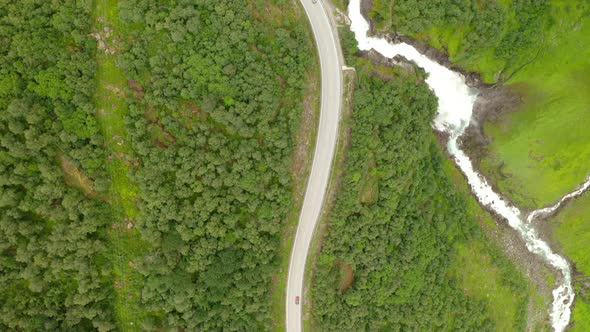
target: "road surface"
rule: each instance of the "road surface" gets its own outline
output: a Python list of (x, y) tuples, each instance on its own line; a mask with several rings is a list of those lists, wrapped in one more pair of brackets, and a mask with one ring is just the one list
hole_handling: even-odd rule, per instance
[[(300, 332), (302, 328), (302, 308), (304, 304), (303, 288), (306, 260), (311, 241), (321, 210), (329, 178), (338, 135), (338, 125), (342, 100), (342, 68), (343, 62), (337, 33), (328, 13), (329, 7), (324, 5), (321, 0), (315, 3), (311, 0), (300, 0), (304, 8), (310, 22), (319, 54), (321, 70), (321, 100), (320, 119), (312, 167), (308, 182), (290, 259), (286, 295), (286, 322), (287, 332)], [(296, 297), (300, 297), (299, 305), (296, 302)]]

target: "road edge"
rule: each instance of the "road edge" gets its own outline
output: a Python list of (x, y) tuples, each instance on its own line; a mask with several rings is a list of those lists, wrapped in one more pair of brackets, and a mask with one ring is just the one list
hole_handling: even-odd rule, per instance
[[(289, 310), (292, 295), (290, 291), (292, 267), (296, 252), (295, 248), (297, 243), (300, 238), (302, 221), (306, 205), (305, 202), (311, 200), (312, 190), (309, 185), (314, 174), (314, 167), (318, 161), (318, 149), (320, 148), (321, 126), (322, 115), (326, 115), (328, 105), (324, 104), (325, 99), (323, 87), (329, 79), (324, 73), (322, 69), (322, 58), (327, 56), (322, 56), (321, 47), (312, 18), (311, 9), (319, 5), (324, 14), (327, 19), (330, 30), (330, 37), (336, 50), (339, 75), (338, 73), (339, 96), (334, 142), (329, 160), (327, 172), (328, 174), (328, 180), (322, 189), (319, 215), (312, 221), (313, 225), (309, 241), (304, 247), (308, 254), (311, 243), (318, 226), (325, 202), (329, 179), (330, 175), (332, 174), (338, 142), (339, 125), (342, 115), (343, 75), (343, 67), (344, 59), (337, 27), (333, 14), (333, 7), (328, 2), (325, 6), (323, 1), (319, 0), (315, 3), (311, 0), (300, 0), (310, 24), (316, 45), (320, 62), (321, 80), (322, 91), (320, 113), (320, 119), (318, 126), (311, 171), (309, 176), (306, 180), (307, 186), (297, 229), (290, 256), (286, 287), (286, 308), (285, 317), (286, 331), (291, 332), (300, 332), (302, 329), (302, 309), (304, 302), (298, 305), (295, 315)], [(307, 255), (305, 255), (303, 265), (305, 271), (297, 271), (301, 276), (301, 290), (297, 296), (303, 296), (306, 292), (304, 283), (306, 271), (307, 259)], [(324, 60), (330, 63), (330, 58)], [(291, 319), (294, 325), (289, 325)]]

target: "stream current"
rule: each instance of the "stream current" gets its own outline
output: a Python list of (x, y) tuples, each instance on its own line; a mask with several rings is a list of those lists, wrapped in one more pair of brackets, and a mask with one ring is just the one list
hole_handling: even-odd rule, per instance
[(412, 46), (405, 43), (392, 44), (383, 38), (372, 37), (368, 36), (369, 24), (361, 14), (360, 5), (360, 0), (351, 0), (348, 8), (351, 25), (350, 29), (355, 35), (360, 50), (368, 50), (373, 49), (385, 57), (390, 58), (399, 55), (413, 61), (427, 72), (429, 76), (426, 81), (438, 99), (438, 111), (433, 124), (434, 128), (449, 135), (447, 150), (467, 179), (472, 191), (482, 205), (487, 207), (507, 221), (508, 225), (519, 233), (529, 251), (539, 256), (552, 267), (559, 272), (556, 279), (556, 287), (553, 291), (553, 300), (550, 312), (551, 324), (555, 331), (563, 331), (569, 323), (574, 295), (572, 285), (571, 268), (565, 258), (553, 252), (547, 243), (540, 238), (531, 221), (537, 216), (547, 214), (556, 210), (564, 201), (580, 194), (590, 186), (590, 177), (577, 190), (565, 196), (553, 206), (531, 212), (527, 219), (519, 209), (503, 199), (474, 168), (470, 159), (460, 148), (458, 141), (471, 121), (474, 103), (477, 97), (478, 91), (467, 86), (463, 75), (447, 68), (430, 59), (419, 52)]

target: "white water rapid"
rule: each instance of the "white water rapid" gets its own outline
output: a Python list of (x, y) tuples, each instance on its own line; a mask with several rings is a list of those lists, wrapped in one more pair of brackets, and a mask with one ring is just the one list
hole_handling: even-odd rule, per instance
[(412, 46), (404, 43), (392, 44), (382, 38), (368, 37), (369, 25), (362, 15), (360, 9), (360, 0), (351, 0), (348, 9), (351, 22), (351, 29), (354, 33), (360, 50), (374, 50), (388, 58), (400, 55), (414, 62), (430, 75), (426, 81), (438, 99), (438, 112), (434, 122), (434, 127), (438, 130), (448, 133), (450, 137), (447, 148), (449, 153), (455, 158), (455, 162), (466, 177), (473, 192), (482, 205), (487, 206), (507, 221), (509, 225), (519, 233), (525, 242), (529, 251), (540, 256), (549, 264), (560, 272), (558, 279), (558, 287), (553, 290), (553, 301), (550, 313), (552, 325), (555, 331), (562, 332), (569, 323), (571, 312), (570, 308), (574, 298), (571, 280), (571, 271), (568, 262), (562, 257), (554, 253), (545, 241), (540, 239), (536, 231), (530, 223), (525, 222), (520, 210), (502, 199), (491, 187), (483, 177), (475, 171), (469, 157), (459, 148), (458, 140), (471, 121), (473, 106), (477, 96), (477, 91), (468, 87), (463, 76), (459, 73), (454, 72), (422, 55)]
[(569, 199), (579, 196), (589, 188), (590, 188), (590, 175), (576, 190), (562, 197), (557, 203), (552, 206), (540, 209), (533, 211), (528, 215), (527, 220), (528, 223), (531, 223), (537, 216), (550, 214), (559, 208), (563, 203)]

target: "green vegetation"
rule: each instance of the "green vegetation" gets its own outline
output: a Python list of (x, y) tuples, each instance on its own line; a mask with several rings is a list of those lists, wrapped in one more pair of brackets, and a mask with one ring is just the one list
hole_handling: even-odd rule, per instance
[(587, 217), (590, 212), (590, 195), (585, 194), (581, 197), (576, 199), (570, 203), (551, 221), (553, 232), (553, 238), (559, 242), (563, 251), (571, 260), (574, 264), (575, 271), (574, 284), (576, 291), (576, 299), (572, 318), (574, 331), (586, 331), (590, 325), (590, 288), (588, 283), (590, 276), (590, 255), (587, 244), (590, 239), (590, 225)]
[(573, 325), (572, 326), (571, 331), (575, 332), (579, 332), (588, 331), (590, 328), (590, 308), (589, 299), (586, 297), (582, 298), (578, 298), (575, 303), (572, 318)]
[(108, 232), (109, 243), (105, 254), (113, 266), (113, 285), (116, 295), (114, 305), (118, 329), (132, 331), (137, 330), (146, 318), (154, 314), (143, 310), (140, 296), (144, 281), (143, 277), (135, 268), (135, 264), (150, 247), (142, 238), (139, 232), (135, 227), (138, 210), (135, 203), (139, 198), (137, 186), (132, 182), (129, 176), (131, 166), (134, 162), (134, 156), (129, 142), (124, 120), (127, 113), (125, 101), (127, 94), (126, 88), (127, 82), (123, 72), (118, 68), (115, 61), (119, 52), (118, 42), (124, 38), (126, 31), (122, 30), (119, 23), (117, 0), (95, 0), (93, 37), (97, 40), (98, 49), (96, 54), (97, 70), (97, 89), (95, 95), (95, 103), (97, 110), (97, 117), (109, 155), (106, 161), (111, 181), (108, 198), (113, 208), (115, 220)]
[(484, 126), (485, 134), (491, 138), (488, 154), (481, 162), (482, 171), (518, 204), (530, 208), (546, 206), (577, 186), (589, 174), (590, 146), (585, 144), (590, 137), (583, 120), (590, 103), (590, 97), (587, 92), (590, 87), (590, 73), (587, 60), (590, 55), (590, 19), (590, 4), (584, 0), (564, 1), (503, 0), (499, 1), (460, 1), (442, 0), (425, 2), (412, 0), (396, 1), (392, 7), (390, 1), (376, 1), (371, 15), (380, 29), (394, 29), (424, 41), (448, 53), (451, 61), (465, 69), (480, 73), (484, 81), (505, 83), (508, 90), (521, 96), (522, 102), (518, 112), (505, 114)]
[[(521, 97), (516, 112), (500, 114), (483, 125), (484, 133), (490, 140), (488, 150), (478, 163), (483, 173), (505, 194), (521, 207), (532, 209), (551, 204), (582, 182), (590, 172), (590, 147), (587, 143), (590, 138), (590, 134), (586, 127), (587, 111), (590, 106), (590, 73), (587, 59), (590, 55), (590, 3), (581, 0), (565, 1), (550, 0), (538, 1), (527, 0), (461, 1), (444, 0), (424, 2), (410, 0), (394, 1), (376, 1), (371, 15), (376, 20), (378, 29), (393, 29), (412, 36), (448, 53), (451, 61), (465, 69), (479, 72), (485, 82), (504, 84), (508, 91)], [(590, 207), (589, 198), (582, 198), (563, 210), (554, 227), (554, 237), (561, 245), (565, 254), (573, 260), (578, 271), (585, 274), (576, 278), (577, 296), (573, 318), (575, 330), (585, 330), (590, 319), (585, 285), (589, 259), (583, 244), (588, 234), (583, 217)], [(477, 35), (489, 37), (473, 39)]]
[[(526, 293), (521, 290), (517, 293), (520, 297), (514, 296), (513, 288), (505, 285), (513, 281), (520, 281), (518, 274), (514, 274), (518, 278), (512, 279), (512, 275), (506, 275), (498, 266), (498, 262), (494, 262), (494, 258), (500, 255), (493, 256), (489, 253), (490, 249), (484, 247), (483, 241), (457, 245), (458, 252), (452, 269), (454, 277), (458, 279), (463, 289), (466, 294), (486, 303), (490, 318), (495, 322), (495, 331), (523, 330), (526, 316)], [(506, 263), (506, 268), (514, 268)], [(518, 290), (518, 282), (514, 287)]]
[(437, 0), (433, 1), (405, 0), (398, 1), (384, 0), (375, 0), (370, 16), (375, 21), (378, 30), (393, 30), (426, 41), (432, 46), (446, 51), (452, 61), (466, 69), (480, 72), (485, 82), (504, 81), (512, 75), (537, 54), (544, 40), (543, 33), (539, 33), (539, 29), (552, 25), (549, 0), (513, 0), (491, 1), (465, 0)]
[(581, 197), (573, 201), (569, 204), (558, 214), (553, 222), (553, 232), (555, 239), (559, 241), (563, 250), (570, 259), (575, 263), (577, 271), (590, 276), (590, 253), (588, 250), (587, 244), (590, 239), (590, 225), (587, 221), (588, 212), (590, 211), (590, 195), (585, 194)]
[(349, 1), (347, 0), (334, 0), (330, 1), (335, 7), (341, 11), (341, 12), (346, 13)]
[[(550, 304), (551, 298), (540, 293), (534, 282), (527, 282), (513, 264), (502, 254), (502, 250), (494, 244), (505, 230), (494, 221), (489, 213), (485, 211), (471, 194), (471, 190), (464, 177), (451, 161), (447, 160), (447, 173), (455, 184), (455, 188), (467, 198), (467, 210), (469, 217), (478, 222), (486, 236), (476, 237), (456, 245), (457, 253), (453, 260), (452, 274), (459, 282), (466, 294), (480, 300), (485, 301), (490, 317), (495, 323), (495, 331), (506, 331), (513, 330), (515, 325), (523, 328), (528, 319), (527, 330), (539, 331), (548, 329), (545, 311)], [(528, 313), (542, 313), (537, 317), (527, 317), (527, 304), (531, 309)], [(553, 278), (552, 272), (546, 268), (543, 272)], [(554, 281), (549, 280), (546, 285), (553, 285)]]
[[(493, 225), (491, 220), (466, 193), (456, 189), (450, 179), (451, 174), (432, 133), (430, 124), (436, 109), (436, 100), (423, 81), (424, 75), (419, 71), (407, 71), (401, 68), (385, 68), (371, 65), (367, 60), (359, 58), (352, 62), (357, 68), (353, 113), (351, 121), (351, 144), (346, 156), (344, 173), (317, 261), (312, 282), (313, 327), (323, 331), (353, 330), (362, 327), (367, 330), (524, 330), (529, 290), (523, 277), (495, 246), (489, 244), (476, 219), (480, 213), (487, 216), (487, 223)], [(350, 36), (344, 35), (343, 43), (349, 64), (353, 58)]]
[(312, 41), (303, 11), (291, 1), (253, 1), (245, 3), (210, 1), (154, 1), (110, 0), (54, 1), (25, 0), (4, 2), (0, 7), (0, 279), (0, 330), (108, 331), (203, 330), (253, 331), (273, 329), (271, 289), (289, 245), (280, 243), (300, 199), (301, 179), (305, 175), (315, 120), (312, 109), (317, 102), (316, 88), (304, 86), (317, 78), (317, 66), (312, 59)]
[(572, 190), (590, 174), (590, 145), (586, 144), (590, 139), (590, 134), (585, 125), (590, 104), (590, 68), (587, 60), (590, 56), (590, 4), (586, 2), (569, 1), (556, 3), (551, 8), (551, 18), (555, 23), (548, 28), (543, 28), (544, 36), (543, 50), (533, 62), (515, 74), (509, 82), (508, 87), (522, 96), (523, 102), (518, 112), (507, 114), (498, 120), (485, 126), (485, 134), (492, 138), (492, 142), (489, 146), (491, 156), (481, 164), (486, 166), (484, 171), (494, 177), (503, 192), (508, 192), (515, 201), (529, 208), (545, 206), (557, 201), (563, 194)]
[(294, 204), (291, 166), (303, 108), (306, 72), (313, 64), (309, 55), (313, 49), (303, 12), (290, 1), (240, 3), (211, 1), (200, 2), (184, 1), (163, 6), (157, 1), (119, 1), (121, 26), (128, 31), (128, 38), (121, 41), (122, 55), (117, 61), (129, 79), (128, 92), (135, 97), (126, 99), (127, 115), (125, 120), (132, 146), (138, 157), (137, 167), (132, 168), (133, 180), (139, 186), (140, 204), (137, 228), (153, 248), (135, 265), (146, 281), (140, 296), (146, 310), (162, 310), (162, 316), (144, 320), (142, 330), (160, 326), (204, 330), (264, 331), (272, 326), (270, 289), (275, 287), (281, 261), (281, 236)]
[[(294, 143), (296, 149), (293, 153), (290, 170), (292, 180), (292, 203), (283, 232), (280, 250), (281, 263), (277, 274), (273, 276), (272, 295), (272, 309), (273, 331), (283, 331), (285, 327), (285, 305), (287, 276), (289, 268), (291, 250), (295, 236), (307, 185), (307, 181), (303, 180), (308, 178), (314, 153), (320, 108), (321, 76), (320, 78), (319, 58), (314, 57), (313, 62), (307, 70), (304, 84), (305, 88), (303, 103), (303, 113), (301, 114), (299, 127)], [(313, 38), (310, 33), (310, 40)]]
[(95, 58), (96, 42), (90, 37), (92, 4), (88, 1), (60, 1), (20, 0), (3, 2), (0, 8), (0, 268), (0, 329), (22, 331), (65, 331), (110, 330), (115, 327), (113, 308), (114, 292), (112, 283), (113, 265), (104, 252), (108, 245), (107, 232), (115, 216), (104, 198), (109, 189), (109, 178), (104, 162), (107, 158), (95, 114), (93, 100), (96, 87), (94, 76), (96, 71)]

